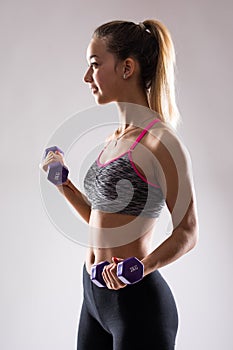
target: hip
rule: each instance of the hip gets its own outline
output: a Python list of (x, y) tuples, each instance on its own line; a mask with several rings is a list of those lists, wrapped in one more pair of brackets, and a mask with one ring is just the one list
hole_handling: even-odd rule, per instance
[(91, 281), (90, 276), (84, 263), (83, 270), (83, 290), (84, 300), (91, 314), (94, 311), (93, 317), (97, 314), (102, 319), (121, 318), (131, 319), (138, 318), (151, 317), (160, 324), (164, 322), (164, 320), (171, 319), (178, 324), (178, 314), (175, 299), (170, 287), (159, 271), (157, 270), (147, 275), (140, 281), (132, 285), (128, 285), (124, 288), (117, 290), (113, 290), (106, 288), (100, 288)]

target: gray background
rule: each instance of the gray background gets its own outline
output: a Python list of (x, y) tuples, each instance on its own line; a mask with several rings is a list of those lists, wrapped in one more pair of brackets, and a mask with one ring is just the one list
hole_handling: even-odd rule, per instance
[(200, 229), (200, 239), (197, 248), (177, 261), (161, 270), (173, 290), (179, 308), (180, 324), (177, 340), (177, 350), (232, 349), (232, 258), (231, 251), (233, 242), (231, 221), (232, 195), (232, 64), (233, 60), (232, 39), (232, 24), (233, 6), (230, 1), (213, 2), (209, 1), (158, 1), (146, 0), (138, 4), (134, 1), (123, 1), (111, 2), (103, 0), (88, 2), (49, 0), (34, 1), (24, 0), (9, 0), (0, 2), (1, 63), (0, 67), (1, 163), (1, 239), (0, 266), (1, 270), (0, 307), (0, 346), (2, 350), (16, 349), (28, 350), (75, 349), (77, 328), (82, 297), (82, 267), (86, 249), (63, 236), (52, 223), (45, 211), (41, 200), (38, 167), (44, 148), (54, 131), (66, 118), (95, 104), (87, 86), (81, 82), (87, 65), (85, 56), (90, 37), (95, 27), (104, 22), (114, 19), (124, 19), (138, 22), (148, 18), (156, 18), (165, 23), (171, 32), (177, 53), (177, 87), (178, 103), (184, 122), (178, 131), (191, 155), (198, 206)]

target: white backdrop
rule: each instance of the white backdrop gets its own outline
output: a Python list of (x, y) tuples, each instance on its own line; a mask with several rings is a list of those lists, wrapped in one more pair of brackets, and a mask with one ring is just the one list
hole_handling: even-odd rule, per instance
[(180, 324), (177, 339), (177, 350), (232, 349), (232, 274), (231, 270), (232, 260), (231, 252), (233, 240), (230, 209), (232, 205), (232, 87), (233, 75), (231, 66), (233, 61), (232, 39), (233, 31), (232, 19), (233, 4), (226, 0), (215, 3), (211, 1), (158, 1), (146, 0), (136, 5), (135, 0), (112, 2), (104, 0), (85, 3), (69, 0), (49, 0), (33, 1), (1, 0), (0, 8), (1, 63), (0, 67), (1, 165), (1, 238), (0, 267), (1, 271), (0, 306), (0, 349), (5, 350), (19, 349), (24, 350), (74, 350), (76, 346), (76, 335), (82, 296), (82, 267), (85, 256), (85, 248), (73, 242), (60, 233), (48, 218), (41, 201), (39, 181), (39, 164), (45, 145), (56, 128), (70, 116), (95, 104), (87, 86), (81, 81), (87, 65), (85, 56), (90, 37), (95, 27), (109, 20), (122, 19), (138, 22), (148, 18), (157, 18), (166, 24), (172, 34), (177, 54), (177, 81), (178, 103), (184, 122), (178, 131), (191, 155), (197, 199), (200, 229), (200, 239), (197, 247), (178, 261), (160, 270), (173, 290), (179, 308)]

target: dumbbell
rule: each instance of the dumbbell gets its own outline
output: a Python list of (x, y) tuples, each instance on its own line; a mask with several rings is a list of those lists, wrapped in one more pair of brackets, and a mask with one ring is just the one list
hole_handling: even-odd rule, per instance
[[(133, 284), (139, 282), (143, 277), (144, 271), (144, 267), (143, 263), (135, 257), (131, 257), (122, 261), (117, 264), (117, 276), (123, 283), (128, 284)], [(92, 265), (91, 274), (91, 278), (92, 282), (96, 284), (99, 287), (106, 287), (106, 285), (104, 280), (102, 276), (102, 273), (105, 266), (111, 264), (107, 261), (104, 261), (98, 264)]]
[[(68, 176), (69, 172), (68, 168), (63, 165), (59, 162), (52, 162), (48, 167), (48, 175), (47, 177), (49, 181), (56, 185), (60, 185), (66, 181)], [(54, 146), (46, 149), (44, 153), (43, 159), (45, 159), (47, 155), (50, 151), (54, 152), (58, 151), (63, 154), (65, 153), (62, 150), (56, 146)]]

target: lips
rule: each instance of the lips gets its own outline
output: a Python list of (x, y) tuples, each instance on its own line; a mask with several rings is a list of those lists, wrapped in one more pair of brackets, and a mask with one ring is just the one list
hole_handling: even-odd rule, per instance
[(90, 87), (93, 94), (97, 93), (98, 92), (98, 88), (96, 86), (92, 86)]

